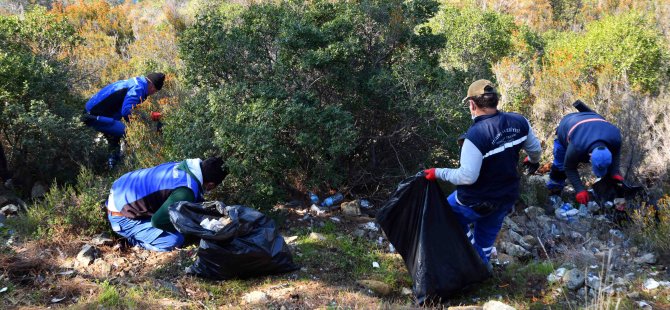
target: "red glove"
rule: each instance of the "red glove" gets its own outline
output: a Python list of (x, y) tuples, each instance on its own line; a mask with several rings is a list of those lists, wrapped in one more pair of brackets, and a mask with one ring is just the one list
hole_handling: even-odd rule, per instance
[(576, 201), (581, 204), (587, 204), (589, 200), (589, 196), (587, 191), (585, 190), (583, 190), (576, 194)]
[(151, 113), (151, 117), (152, 121), (160, 121), (161, 117), (162, 117), (162, 113), (158, 112), (154, 112), (156, 111), (152, 112)]
[(615, 174), (611, 176), (611, 178), (619, 182), (623, 182), (624, 180), (624, 178), (619, 174)]
[(426, 179), (430, 181), (436, 181), (436, 168), (432, 168), (424, 170), (424, 174)]

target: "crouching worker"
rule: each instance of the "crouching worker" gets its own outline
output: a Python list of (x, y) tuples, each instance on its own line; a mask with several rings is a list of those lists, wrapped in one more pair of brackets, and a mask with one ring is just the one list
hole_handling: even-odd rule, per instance
[(188, 159), (181, 162), (171, 162), (162, 164), (155, 167), (137, 170), (125, 174), (113, 183), (107, 203), (108, 218), (114, 231), (125, 238), (133, 245), (156, 251), (169, 251), (184, 244), (184, 236), (177, 232), (170, 220), (168, 209), (170, 205), (178, 201), (199, 202), (203, 201), (203, 192), (211, 190), (221, 183), (227, 174), (227, 169), (223, 165), (223, 160), (219, 157), (212, 157), (203, 161), (199, 159)]
[(432, 168), (424, 171), (426, 179), (433, 181), (438, 179), (454, 183), (458, 187), (447, 199), (465, 233), (485, 264), (488, 264), (495, 240), (505, 217), (512, 209), (519, 196), (519, 178), (517, 170), (520, 150), (523, 148), (529, 156), (529, 163), (537, 166), (541, 156), (541, 145), (526, 118), (516, 113), (505, 113), (497, 110), (499, 96), (492, 84), (486, 80), (479, 80), (471, 84), (463, 101), (467, 102), (474, 123), (466, 133), (460, 156), (460, 167), (456, 169), (442, 168)]
[(554, 157), (547, 186), (550, 195), (560, 195), (565, 183), (566, 178), (569, 179), (576, 192), (575, 200), (582, 205), (589, 202), (589, 195), (582, 182), (578, 170), (579, 163), (591, 163), (593, 174), (599, 178), (608, 177), (619, 183), (625, 181), (619, 171), (620, 153), (622, 137), (619, 129), (595, 112), (577, 112), (566, 115), (561, 121), (556, 131), (556, 138), (554, 142), (553, 153)]

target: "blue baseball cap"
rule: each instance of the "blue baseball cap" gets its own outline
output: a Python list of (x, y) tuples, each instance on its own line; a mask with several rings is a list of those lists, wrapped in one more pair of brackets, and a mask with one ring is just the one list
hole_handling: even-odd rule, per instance
[(612, 156), (610, 151), (606, 147), (602, 147), (602, 146), (595, 149), (591, 152), (591, 160), (592, 170), (595, 176), (599, 178), (605, 176), (612, 161)]

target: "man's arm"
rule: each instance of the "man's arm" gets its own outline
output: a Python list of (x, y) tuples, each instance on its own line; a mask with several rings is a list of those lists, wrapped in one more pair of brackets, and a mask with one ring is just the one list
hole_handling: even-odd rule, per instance
[(527, 138), (522, 147), (528, 155), (529, 159), (531, 163), (537, 163), (541, 160), (542, 149), (540, 140), (536, 136), (532, 128), (528, 122), (529, 128)]
[(575, 192), (579, 193), (585, 189), (580, 177), (578, 170), (579, 159), (579, 155), (573, 146), (570, 143), (565, 153), (565, 158), (564, 162), (565, 172), (571, 184), (573, 185)]
[(474, 183), (478, 179), (483, 159), (483, 155), (475, 145), (470, 140), (465, 139), (461, 150), (460, 161), (460, 167), (456, 169), (444, 168), (438, 168), (435, 172), (436, 177), (442, 180), (450, 182), (456, 185), (469, 185)]
[(195, 197), (193, 191), (187, 187), (179, 187), (174, 190), (168, 198), (163, 204), (153, 215), (151, 219), (152, 225), (153, 227), (161, 229), (165, 231), (176, 232), (176, 230), (170, 220), (169, 213), (169, 206), (176, 202), (182, 201), (195, 202)]
[(136, 85), (129, 89), (123, 101), (121, 110), (121, 114), (125, 119), (129, 116), (135, 106), (141, 103), (143, 99), (142, 96), (144, 95), (141, 88)]

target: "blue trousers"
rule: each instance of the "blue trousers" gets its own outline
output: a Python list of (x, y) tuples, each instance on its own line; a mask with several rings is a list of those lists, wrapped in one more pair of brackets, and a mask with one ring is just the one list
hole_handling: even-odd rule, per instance
[(107, 214), (112, 228), (115, 232), (128, 240), (132, 245), (155, 251), (170, 251), (182, 245), (184, 241), (183, 235), (177, 232), (173, 233), (153, 227), (151, 222), (151, 218), (143, 219), (131, 219), (121, 216), (114, 216)]
[(460, 204), (456, 199), (456, 190), (448, 196), (447, 201), (456, 215), (456, 217), (470, 241), (481, 257), (484, 263), (488, 263), (494, 243), (503, 223), (505, 216), (513, 209), (513, 202), (502, 206), (501, 208), (486, 216), (482, 216), (474, 211), (468, 206)]
[(112, 118), (102, 116), (98, 116), (98, 120), (93, 122), (90, 126), (94, 128), (95, 130), (114, 137), (120, 138), (124, 136), (125, 132), (125, 125), (120, 120), (116, 120)]

